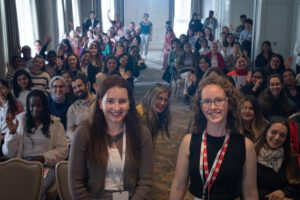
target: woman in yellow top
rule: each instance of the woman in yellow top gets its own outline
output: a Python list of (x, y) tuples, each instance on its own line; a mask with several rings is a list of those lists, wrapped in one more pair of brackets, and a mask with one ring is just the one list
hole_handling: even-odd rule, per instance
[(142, 103), (136, 107), (137, 111), (142, 119), (142, 120), (149, 129), (152, 136), (152, 139), (155, 140), (160, 132), (161, 132), (163, 138), (165, 136), (169, 137), (169, 125), (171, 120), (170, 113), (169, 102), (171, 94), (171, 90), (169, 86), (161, 84), (155, 84), (146, 94), (143, 99)]

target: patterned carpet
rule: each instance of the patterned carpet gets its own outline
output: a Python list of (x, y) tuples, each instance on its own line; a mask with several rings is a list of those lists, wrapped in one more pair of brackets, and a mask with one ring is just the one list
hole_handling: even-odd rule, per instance
[[(171, 138), (167, 139), (159, 138), (158, 139), (155, 146), (154, 173), (153, 190), (151, 195), (151, 199), (156, 200), (168, 200), (170, 191), (171, 184), (174, 174), (176, 163), (178, 148), (183, 137), (186, 133), (187, 129), (191, 116), (191, 112), (188, 106), (184, 105), (179, 94), (179, 98), (176, 94), (171, 100), (172, 123), (171, 124)], [(159, 62), (147, 61), (148, 68), (142, 71), (138, 82), (135, 83), (135, 97), (137, 105), (141, 100), (146, 91), (156, 82), (162, 82), (161, 78), (163, 71), (159, 69), (161, 65)], [(188, 200), (192, 199), (188, 193), (185, 199)]]

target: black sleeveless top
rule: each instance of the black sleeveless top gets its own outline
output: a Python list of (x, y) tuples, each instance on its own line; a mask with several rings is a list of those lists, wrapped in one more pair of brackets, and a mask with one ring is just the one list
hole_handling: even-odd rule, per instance
[[(243, 168), (244, 163), (246, 158), (245, 141), (245, 137), (239, 134), (231, 133), (229, 142), (227, 150), (219, 172), (217, 178), (212, 187), (210, 194), (210, 199), (217, 200), (232, 200), (240, 196), (241, 192), (241, 184)], [(189, 173), (190, 181), (189, 190), (195, 197), (202, 198), (203, 182), (200, 175), (199, 168), (201, 145), (202, 137), (202, 133), (200, 134), (192, 134), (190, 145), (189, 168)], [(217, 153), (222, 146), (225, 138), (225, 136), (221, 137), (214, 137), (207, 134), (208, 167), (210, 171)], [(207, 189), (206, 192), (207, 195)]]

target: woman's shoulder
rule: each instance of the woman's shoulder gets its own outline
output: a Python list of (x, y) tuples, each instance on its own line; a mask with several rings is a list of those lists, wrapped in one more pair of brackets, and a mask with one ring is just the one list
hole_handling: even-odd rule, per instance
[(91, 130), (88, 120), (83, 120), (85, 121), (80, 122), (77, 128), (76, 127), (75, 135), (73, 140), (88, 141), (90, 136), (90, 130)]

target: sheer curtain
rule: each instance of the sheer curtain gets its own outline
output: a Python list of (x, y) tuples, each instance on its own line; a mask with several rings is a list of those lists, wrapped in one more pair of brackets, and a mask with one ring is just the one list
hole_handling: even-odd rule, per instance
[(57, 8), (58, 28), (59, 41), (61, 41), (62, 37), (66, 31), (69, 31), (67, 30), (66, 30), (64, 14), (64, 4), (63, 0), (57, 0), (57, 4), (56, 6)]
[(111, 26), (111, 24), (108, 19), (107, 14), (108, 10), (110, 10), (109, 17), (110, 15), (110, 19), (114, 20), (115, 10), (115, 0), (101, 0), (101, 7), (102, 15), (103, 31), (106, 32), (107, 32), (107, 31)]
[(7, 49), (8, 44), (7, 37), (6, 21), (5, 10), (5, 3), (4, 1), (0, 1), (0, 26), (2, 30), (1, 32), (0, 30), (0, 77), (3, 78), (5, 77), (6, 71), (6, 64), (8, 63), (9, 59), (9, 57)]
[(38, 26), (37, 21), (36, 4), (34, 0), (15, 0), (16, 2), (17, 14), (19, 33), (20, 41), (20, 45), (22, 46), (27, 45), (31, 47), (33, 50), (33, 44), (36, 38), (39, 38)]
[(178, 37), (182, 34), (186, 34), (188, 29), (188, 25), (190, 20), (191, 10), (191, 0), (175, 0), (174, 11), (174, 31), (177, 37)]
[(74, 28), (78, 26), (81, 26), (81, 19), (80, 8), (80, 4), (79, 0), (72, 0), (72, 4), (73, 18), (73, 22)]

